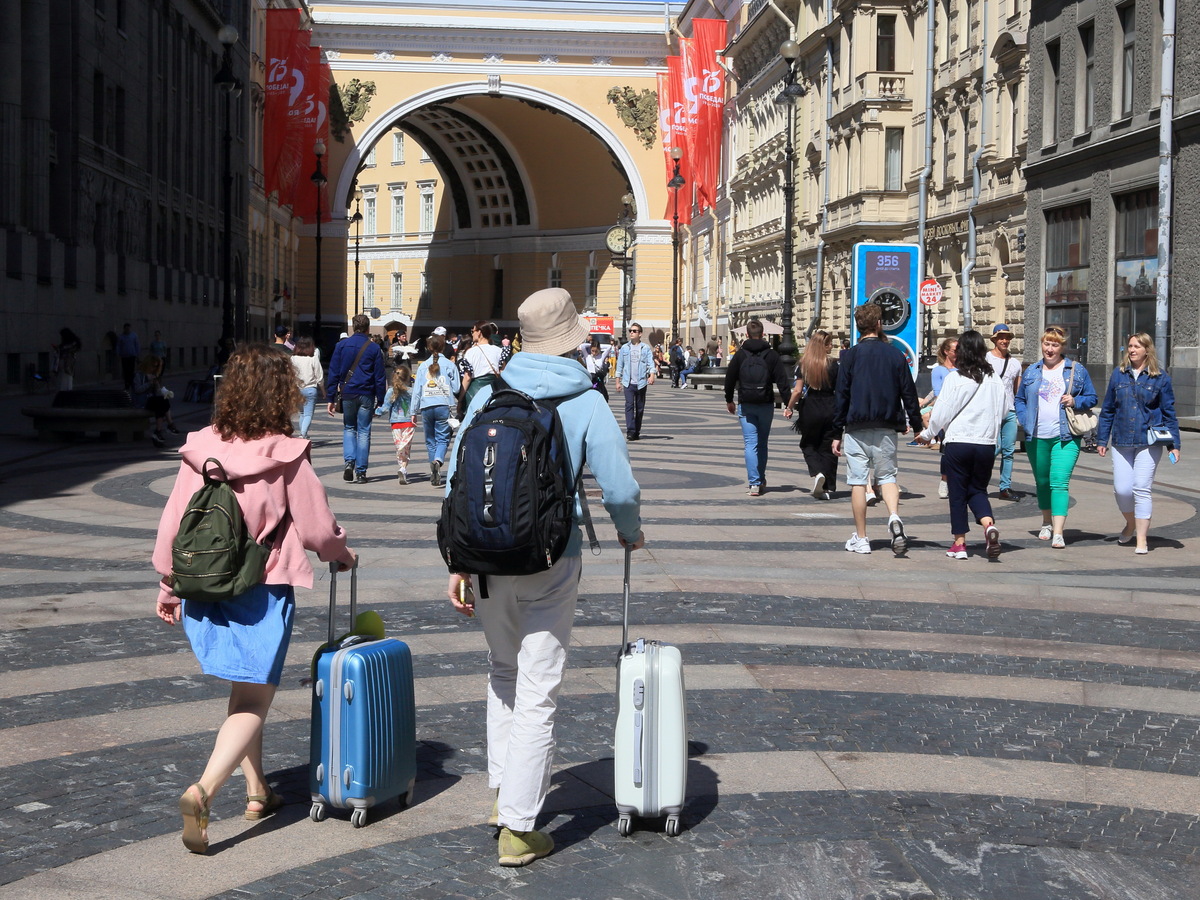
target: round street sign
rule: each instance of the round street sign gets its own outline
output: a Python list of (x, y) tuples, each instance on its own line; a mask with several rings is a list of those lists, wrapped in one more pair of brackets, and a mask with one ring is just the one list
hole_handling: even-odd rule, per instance
[(923, 305), (928, 306), (935, 306), (940, 302), (943, 296), (943, 290), (939, 282), (934, 279), (927, 279), (921, 283), (918, 293), (919, 302)]

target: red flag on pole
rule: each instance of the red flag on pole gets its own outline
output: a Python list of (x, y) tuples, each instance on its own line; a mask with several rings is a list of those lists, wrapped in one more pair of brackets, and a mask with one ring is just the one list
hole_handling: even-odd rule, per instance
[[(331, 73), (319, 46), (309, 48), (308, 61), (303, 88), (290, 111), (289, 145), (295, 148), (294, 158), (298, 161), (298, 173), (293, 185), (292, 207), (294, 215), (305, 221), (315, 221), (317, 209), (317, 189), (311, 179), (317, 168), (317, 158), (313, 148), (319, 138), (329, 150), (328, 99)], [(330, 221), (330, 210), (327, 184), (320, 188), (321, 221)], [(322, 172), (328, 177), (329, 160), (327, 154), (321, 161)]]
[(723, 114), (725, 94), (725, 73), (717, 63), (717, 55), (726, 43), (726, 21), (718, 19), (694, 19), (693, 24), (694, 63), (692, 67), (696, 75), (698, 107), (693, 166), (696, 176), (697, 205), (702, 209), (715, 206), (720, 175), (720, 165), (723, 131)]
[(263, 155), (264, 191), (269, 194), (281, 188), (279, 172), (280, 156), (286, 141), (290, 94), (298, 76), (295, 70), (304, 66), (304, 57), (309, 45), (309, 32), (300, 31), (301, 9), (268, 9), (266, 20), (266, 42), (267, 64), (264, 102)]
[[(685, 89), (683, 60), (679, 57), (667, 57), (669, 90), (668, 94), (672, 108), (671, 121), (670, 142), (667, 146), (668, 153), (667, 160), (669, 174), (674, 172), (673, 162), (669, 155), (670, 146), (675, 146), (683, 149), (683, 155), (680, 161), (680, 173), (686, 181), (686, 185), (680, 189), (679, 206), (679, 220), (681, 224), (687, 224), (691, 222), (693, 179), (693, 156), (691, 136), (693, 132), (689, 127), (689, 104)], [(672, 214), (674, 200), (672, 197)]]

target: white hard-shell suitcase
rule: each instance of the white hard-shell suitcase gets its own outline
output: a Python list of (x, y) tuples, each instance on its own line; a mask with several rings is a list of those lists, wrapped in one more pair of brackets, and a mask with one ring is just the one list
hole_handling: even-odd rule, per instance
[(649, 639), (628, 640), (631, 550), (626, 548), (625, 564), (622, 649), (618, 659), (618, 687), (617, 720), (614, 747), (614, 795), (619, 816), (618, 831), (622, 836), (632, 833), (634, 816), (652, 818), (666, 816), (665, 832), (672, 837), (681, 832), (681, 813), (685, 802), (687, 771), (687, 738), (685, 692), (681, 655), (677, 647)]

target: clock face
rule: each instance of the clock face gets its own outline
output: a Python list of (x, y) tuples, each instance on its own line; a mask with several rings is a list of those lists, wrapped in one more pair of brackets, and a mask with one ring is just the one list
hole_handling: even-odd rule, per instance
[(627, 250), (631, 243), (631, 236), (628, 229), (620, 225), (610, 228), (606, 234), (605, 242), (608, 249), (615, 254), (624, 254)]
[(890, 290), (882, 290), (870, 299), (881, 307), (882, 317), (882, 325), (885, 331), (892, 331), (899, 330), (906, 322), (909, 316), (910, 308), (909, 302)]

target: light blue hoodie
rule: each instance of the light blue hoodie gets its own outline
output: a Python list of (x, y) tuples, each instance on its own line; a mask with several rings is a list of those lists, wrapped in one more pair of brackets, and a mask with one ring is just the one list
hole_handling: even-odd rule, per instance
[[(640, 488), (633, 474), (623, 433), (608, 405), (598, 391), (591, 389), (591, 380), (578, 360), (526, 352), (514, 354), (500, 376), (506, 385), (535, 399), (570, 397), (558, 409), (576, 475), (583, 459), (603, 491), (603, 504), (615, 524), (618, 534), (629, 542), (635, 540), (640, 530)], [(457, 462), (459, 439), (478, 411), (492, 395), (493, 387), (489, 384), (482, 387), (470, 404), (450, 455), (446, 474), (447, 494)], [(580, 556), (583, 541), (577, 526), (563, 556)], [(581, 510), (577, 499), (575, 511), (576, 527), (580, 522)]]

